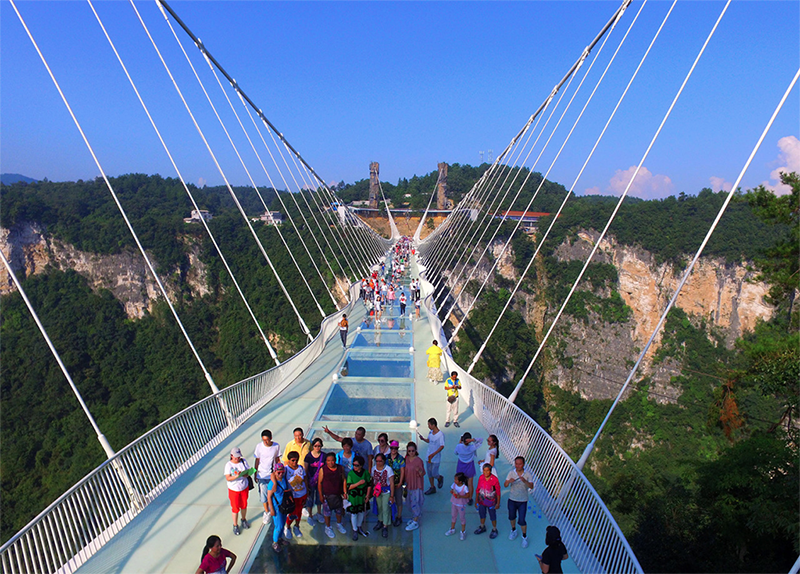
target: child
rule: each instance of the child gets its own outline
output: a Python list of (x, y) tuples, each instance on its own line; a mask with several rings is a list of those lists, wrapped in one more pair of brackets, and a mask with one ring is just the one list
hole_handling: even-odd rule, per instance
[(459, 536), (462, 541), (466, 539), (466, 522), (465, 518), (466, 510), (466, 501), (469, 497), (469, 488), (466, 483), (467, 479), (463, 472), (457, 472), (454, 478), (454, 482), (451, 486), (451, 528), (445, 533), (445, 537), (455, 534), (456, 517), (460, 518), (461, 527), (461, 531)]
[[(196, 570), (196, 574), (217, 574), (231, 571), (236, 561), (236, 555), (222, 547), (220, 537), (213, 535), (208, 538), (202, 554), (200, 567)], [(226, 565), (228, 557), (231, 559), (230, 563)]]
[(371, 479), (370, 475), (364, 467), (365, 463), (364, 458), (357, 454), (352, 461), (353, 468), (347, 474), (346, 484), (348, 501), (351, 504), (346, 508), (347, 512), (351, 514), (351, 523), (353, 532), (352, 537), (354, 541), (358, 540), (358, 535), (360, 534), (365, 537), (369, 535), (367, 531), (363, 530), (362, 526), (365, 515), (366, 503), (371, 493)]
[(345, 474), (349, 473), (353, 468), (353, 462), (354, 460), (352, 451), (353, 445), (353, 441), (351, 437), (346, 437), (341, 440), (341, 444), (343, 449), (341, 452), (337, 453), (336, 462), (343, 467)]
[(287, 540), (292, 538), (292, 532), (291, 525), (293, 520), (296, 521), (294, 528), (294, 536), (300, 538), (302, 534), (299, 528), (305, 503), (307, 499), (307, 490), (304, 467), (299, 465), (299, 453), (295, 451), (289, 453), (288, 458), (288, 463), (285, 468), (287, 482), (292, 489), (295, 506), (294, 512), (288, 516), (284, 532), (284, 536)]
[(496, 511), (500, 505), (501, 494), (499, 481), (497, 477), (492, 474), (492, 466), (488, 463), (484, 463), (482, 470), (482, 475), (478, 478), (477, 493), (477, 506), (479, 511), (480, 521), (480, 525), (474, 534), (481, 534), (486, 532), (485, 522), (487, 509), (493, 526), (489, 539), (495, 539), (498, 535), (496, 517)]

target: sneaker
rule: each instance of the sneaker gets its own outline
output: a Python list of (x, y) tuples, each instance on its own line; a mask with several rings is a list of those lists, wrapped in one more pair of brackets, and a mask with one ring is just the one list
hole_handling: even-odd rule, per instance
[(419, 528), (419, 524), (415, 521), (411, 520), (408, 524), (405, 529), (407, 531), (411, 531), (415, 530)]
[(273, 552), (280, 553), (282, 548), (280, 544), (276, 542), (275, 541), (272, 545)]
[(474, 532), (475, 535), (479, 535), (486, 532), (486, 527), (483, 525), (482, 525), (478, 527)]
[(446, 429), (448, 426), (449, 428), (451, 424), (448, 420), (445, 424)]
[(292, 537), (292, 532), (289, 526), (285, 526), (284, 529), (284, 535), (285, 539), (290, 540)]
[(353, 541), (357, 541), (358, 539), (358, 531), (356, 530), (357, 531), (353, 531), (352, 535), (352, 539)]
[(396, 517), (392, 524), (393, 527), (399, 527), (401, 524), (402, 520), (400, 517)]
[(245, 518), (242, 518), (241, 521), (241, 525), (243, 529), (249, 529), (250, 527), (249, 523), (248, 522)]
[(313, 516), (311, 515), (309, 515), (307, 519), (308, 524), (312, 527), (314, 527), (316, 523)]
[(263, 515), (262, 520), (262, 524), (265, 525), (269, 525), (271, 521), (271, 516), (268, 512), (264, 512)]
[(388, 529), (385, 525), (382, 530), (382, 537), (384, 538), (388, 538)]
[(304, 507), (301, 514), (302, 518), (307, 518), (310, 516), (309, 509), (305, 507)]
[(440, 475), (438, 478), (438, 488), (441, 489), (443, 488), (444, 477)]
[(336, 529), (342, 534), (346, 534), (346, 530), (344, 526), (340, 523), (336, 523)]
[(319, 513), (315, 516), (316, 523), (323, 524), (325, 523), (325, 519), (323, 515)]
[(293, 528), (293, 533), (296, 538), (302, 538), (302, 533), (299, 527), (299, 525), (295, 525)]
[(464, 541), (466, 537), (466, 533), (465, 531), (461, 531), (459, 535), (459, 539), (462, 541)]
[(528, 547), (529, 541), (528, 543), (528, 539), (525, 535), (522, 539), (522, 547), (523, 549)]
[(515, 529), (513, 529), (509, 534), (508, 539), (512, 541), (515, 540), (518, 535), (518, 531)]
[(498, 534), (498, 530), (496, 529), (492, 529), (489, 536), (490, 539), (494, 539), (497, 538)]
[(456, 531), (455, 530), (451, 528), (445, 532), (445, 536), (450, 536), (454, 534), (455, 534)]
[(324, 531), (327, 536), (332, 539), (335, 538), (335, 535), (332, 528), (330, 527), (325, 527)]
[(384, 526), (383, 522), (379, 521), (375, 526), (373, 530), (377, 532), (378, 531), (383, 529), (384, 527)]
[(358, 528), (358, 533), (364, 537), (369, 537), (369, 532), (365, 530), (361, 527)]
[(238, 525), (233, 525), (233, 531), (234, 535), (239, 536), (240, 534), (240, 530)]
[(426, 495), (431, 495), (436, 493), (436, 489), (435, 487), (431, 487), (426, 491), (423, 493)]
[(454, 427), (459, 428), (460, 428), (460, 424), (456, 421), (453, 423)]

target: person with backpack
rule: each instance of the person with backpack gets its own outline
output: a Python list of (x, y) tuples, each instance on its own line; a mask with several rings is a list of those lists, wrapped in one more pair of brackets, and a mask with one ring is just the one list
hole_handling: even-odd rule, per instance
[(325, 463), (320, 469), (317, 487), (323, 505), (322, 507), (325, 524), (325, 533), (330, 539), (335, 537), (330, 521), (333, 512), (336, 516), (336, 528), (342, 534), (346, 534), (346, 530), (342, 524), (344, 508), (342, 501), (348, 497), (345, 485), (345, 474), (343, 468), (336, 463), (336, 453), (328, 452), (325, 458)]
[(277, 554), (282, 550), (282, 546), (289, 543), (284, 536), (284, 527), (288, 515), (294, 511), (295, 505), (293, 491), (286, 478), (286, 474), (285, 465), (276, 461), (268, 487), (268, 501), (269, 511), (272, 517), (273, 527), (273, 541), (272, 548)]

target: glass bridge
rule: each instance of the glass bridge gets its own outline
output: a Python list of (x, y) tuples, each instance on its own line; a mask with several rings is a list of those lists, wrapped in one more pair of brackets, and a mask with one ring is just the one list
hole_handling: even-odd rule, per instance
[[(444, 428), (446, 406), (444, 386), (428, 383), (425, 351), (434, 337), (441, 340), (441, 326), (430, 308), (429, 285), (423, 282), (424, 304), (420, 318), (412, 317), (414, 306), (409, 304), (405, 318), (399, 316), (399, 305), (386, 309), (379, 320), (370, 317), (353, 286), (347, 312), (351, 327), (346, 351), (342, 349), (336, 326), (340, 313), (327, 318), (317, 339), (297, 355), (276, 368), (239, 383), (185, 410), (122, 450), (54, 503), (1, 550), (3, 572), (194, 572), (207, 536), (217, 534), (238, 559), (233, 572), (538, 572), (535, 554), (543, 552), (546, 526), (554, 522), (560, 529), (571, 558), (563, 564), (565, 572), (642, 572), (637, 561), (604, 504), (564, 452), (533, 421), (491, 389), (462, 374), (461, 428)], [(321, 525), (301, 524), (302, 538), (294, 538), (284, 552), (275, 555), (271, 547), (271, 528), (261, 527), (262, 508), (256, 490), (250, 492), (248, 510), (251, 528), (234, 537), (223, 471), (231, 447), (239, 446), (251, 462), (262, 430), (268, 428), (283, 448), (297, 426), (306, 429), (307, 438), (322, 437), (325, 452), (341, 449), (323, 430), (323, 426), (342, 436), (352, 436), (357, 427), (364, 426), (372, 443), (381, 431), (400, 442), (402, 455), (409, 440), (417, 440), (423, 457), (428, 446), (416, 439), (415, 421), (423, 423), (432, 416), (438, 419), (446, 440), (441, 467), (446, 487), (425, 499), (420, 529), (406, 533), (404, 526), (389, 529), (388, 539), (373, 535), (352, 542), (346, 516), (347, 533), (328, 540)], [(449, 486), (456, 468), (455, 446), (465, 430), (483, 439), (492, 432), (500, 438), (499, 476), (504, 478), (517, 454), (523, 455), (536, 478), (527, 517), (530, 546), (523, 550), (520, 537), (510, 542), (505, 497), (498, 512), (498, 538), (472, 534), (480, 522), (475, 507), (468, 507), (466, 540), (443, 536), (450, 523)], [(370, 529), (378, 519), (370, 512), (365, 522)], [(447, 369), (465, 372), (447, 357)]]

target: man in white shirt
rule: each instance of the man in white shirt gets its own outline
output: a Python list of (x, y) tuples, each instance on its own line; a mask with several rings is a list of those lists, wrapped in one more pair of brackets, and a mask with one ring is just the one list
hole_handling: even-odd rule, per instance
[(268, 490), (267, 484), (270, 480), (275, 460), (280, 460), (280, 445), (272, 440), (272, 434), (270, 430), (266, 429), (261, 432), (262, 442), (255, 447), (255, 467), (257, 471), (256, 477), (259, 487), (260, 498), (264, 508), (263, 524), (269, 524), (271, 516), (269, 510), (267, 498)]
[(519, 518), (519, 522), (522, 532), (522, 547), (525, 548), (528, 546), (526, 517), (528, 497), (528, 489), (533, 488), (533, 476), (524, 468), (525, 460), (522, 456), (517, 456), (514, 462), (515, 468), (508, 472), (504, 485), (506, 488), (510, 487), (508, 503), (509, 518), (511, 526), (511, 531), (509, 534), (509, 540), (514, 540), (517, 535), (516, 527), (517, 515)]
[(433, 480), (438, 479), (438, 489), (443, 488), (443, 477), (439, 472), (439, 467), (441, 459), (441, 453), (444, 449), (445, 443), (444, 433), (439, 430), (437, 422), (435, 418), (429, 418), (428, 423), (429, 431), (427, 439), (418, 433), (420, 440), (428, 443), (427, 462), (426, 469), (431, 487), (424, 493), (428, 495), (436, 493), (436, 487)]

